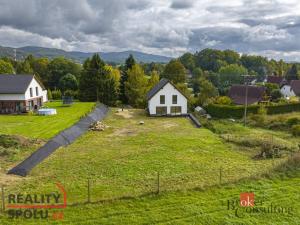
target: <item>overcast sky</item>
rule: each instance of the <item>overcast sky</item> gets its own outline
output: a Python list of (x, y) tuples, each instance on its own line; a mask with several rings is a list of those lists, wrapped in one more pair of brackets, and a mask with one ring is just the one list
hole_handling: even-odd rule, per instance
[(195, 52), (204, 48), (231, 49), (244, 53), (259, 54), (274, 58), (300, 61), (300, 0), (294, 0), (149, 0), (0, 0), (0, 45), (16, 47), (31, 45), (46, 47), (61, 48), (65, 50), (77, 50), (86, 52), (135, 50), (170, 56), (178, 56), (187, 51)]

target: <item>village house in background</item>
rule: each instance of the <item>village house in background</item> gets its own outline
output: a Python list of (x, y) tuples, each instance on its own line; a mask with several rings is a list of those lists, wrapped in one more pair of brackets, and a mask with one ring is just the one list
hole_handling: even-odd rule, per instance
[(42, 106), (44, 102), (47, 102), (47, 91), (41, 82), (33, 75), (22, 75), (16, 74), (18, 75), (0, 75), (0, 113), (4, 114), (5, 113), (20, 113), (38, 109)]
[(292, 80), (288, 85), (287, 83), (282, 85), (280, 90), (283, 96), (283, 97), (288, 98), (297, 96), (300, 97), (300, 80)]
[(276, 84), (280, 87), (282, 85), (286, 83), (286, 82), (285, 78), (280, 76), (276, 76), (272, 75), (273, 76), (267, 76), (265, 80), (264, 79), (264, 83), (269, 83)]
[(266, 88), (264, 87), (258, 86), (254, 86), (248, 85), (248, 90), (246, 90), (247, 86), (245, 85), (234, 85), (230, 88), (228, 96), (231, 98), (232, 102), (238, 105), (245, 105), (246, 101), (246, 92), (247, 94), (247, 104), (249, 105), (253, 104), (258, 103), (264, 100), (264, 97), (266, 92)]
[(147, 95), (148, 105), (148, 109), (150, 116), (163, 116), (168, 115), (172, 116), (179, 115), (186, 115), (187, 113), (187, 101), (188, 101), (185, 95), (181, 93), (181, 91), (177, 89), (175, 85), (172, 84), (169, 80), (165, 79), (161, 79), (159, 83), (156, 85), (149, 91)]

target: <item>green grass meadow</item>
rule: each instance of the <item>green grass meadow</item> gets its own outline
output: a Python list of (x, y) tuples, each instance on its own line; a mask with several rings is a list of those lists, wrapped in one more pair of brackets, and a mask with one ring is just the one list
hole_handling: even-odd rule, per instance
[[(55, 183), (59, 182), (65, 187), (68, 197), (68, 206), (64, 211), (64, 220), (57, 222), (50, 219), (46, 221), (38, 220), (38, 224), (50, 223), (61, 224), (213, 224), (300, 224), (300, 198), (298, 193), (300, 177), (300, 172), (296, 170), (288, 173), (278, 172), (274, 170), (288, 160), (289, 155), (276, 159), (254, 159), (260, 150), (256, 147), (244, 147), (223, 138), (221, 134), (230, 134), (241, 138), (252, 137), (274, 136), (275, 141), (293, 146), (299, 141), (288, 133), (243, 126), (226, 120), (213, 122), (217, 133), (204, 128), (196, 129), (187, 118), (153, 118), (147, 117), (144, 111), (131, 109), (127, 112), (121, 113), (112, 108), (108, 115), (102, 122), (108, 126), (104, 131), (89, 131), (68, 147), (59, 149), (42, 163), (32, 170), (28, 177), (21, 179), (5, 187), (6, 193), (48, 193), (56, 190)], [(285, 206), (289, 206), (294, 209), (293, 214), (250, 214), (244, 213), (242, 218), (236, 217), (235, 212), (227, 209), (227, 200), (238, 200), (241, 192), (254, 192), (256, 197), (264, 200), (264, 204), (268, 205), (272, 202)], [(0, 220), (4, 224), (37, 224), (36, 220), (9, 220), (6, 215), (0, 213)], [(88, 179), (90, 183), (90, 197), (91, 203), (86, 204), (88, 193)], [(159, 178), (160, 195), (156, 194), (158, 187), (158, 172)], [(144, 125), (140, 125), (139, 121), (144, 121)]]
[(83, 116), (91, 110), (95, 103), (88, 103), (76, 102), (71, 106), (63, 106), (61, 102), (57, 101), (58, 102), (50, 102), (45, 105), (50, 108), (55, 108), (57, 111), (57, 115), (47, 116), (41, 116), (28, 114), (20, 115), (0, 115), (0, 133), (7, 134), (20, 135), (31, 138), (35, 138), (48, 139), (52, 137), (58, 133), (66, 128), (71, 126)]

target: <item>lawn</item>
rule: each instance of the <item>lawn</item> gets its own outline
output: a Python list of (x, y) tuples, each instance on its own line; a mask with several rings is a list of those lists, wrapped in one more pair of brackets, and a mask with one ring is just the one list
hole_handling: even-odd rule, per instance
[[(221, 188), (214, 188), (204, 191), (175, 192), (164, 194), (161, 196), (151, 196), (139, 199), (116, 202), (109, 204), (103, 204), (73, 207), (68, 208), (65, 213), (66, 222), (73, 222), (91, 224), (97, 223), (102, 224), (191, 224), (214, 225), (220, 224), (225, 225), (253, 225), (257, 224), (272, 225), (282, 225), (287, 224), (292, 225), (296, 225), (300, 223), (300, 212), (299, 177), (286, 179), (264, 180), (256, 182), (249, 182), (236, 185), (228, 185)], [(292, 214), (268, 213), (247, 214), (243, 212), (241, 207), (237, 214), (242, 218), (236, 218), (234, 210), (228, 210), (228, 200), (239, 200), (240, 193), (244, 192), (254, 192), (256, 200), (263, 200), (263, 205), (267, 208), (271, 204), (283, 207), (291, 207)]]
[[(291, 176), (280, 174), (271, 179), (264, 179), (257, 181), (245, 181), (232, 185), (228, 184), (221, 187), (214, 187), (207, 190), (193, 190), (185, 192), (178, 191), (174, 192), (163, 193), (159, 195), (152, 195), (140, 198), (93, 204), (84, 204), (67, 207), (64, 211), (64, 220), (56, 223), (51, 219), (47, 221), (38, 220), (38, 224), (63, 224), (94, 224), (189, 224), (212, 225), (220, 224), (225, 225), (257, 225), (261, 224), (268, 225), (296, 225), (300, 223), (300, 197), (299, 193), (300, 171), (293, 171)], [(240, 193), (253, 192), (255, 195), (255, 200), (259, 202), (262, 201), (262, 207), (268, 208), (272, 204), (278, 208), (282, 207), (289, 210), (290, 213), (260, 213), (247, 213), (244, 208), (239, 207), (237, 217), (231, 207), (228, 210), (228, 201), (238, 201)], [(2, 219), (2, 224), (37, 224), (37, 220), (11, 220), (0, 214), (0, 222)]]
[(48, 107), (55, 108), (57, 109), (57, 115), (49, 116), (40, 116), (27, 114), (21, 115), (0, 115), (0, 134), (16, 135), (20, 135), (17, 140), (21, 139), (21, 143), (17, 146), (9, 147), (5, 147), (0, 144), (0, 184), (6, 184), (20, 179), (10, 176), (6, 176), (5, 173), (17, 163), (23, 160), (40, 146), (44, 144), (46, 140), (52, 137), (61, 131), (70, 126), (91, 110), (95, 104), (93, 103), (87, 103), (75, 102), (72, 106), (64, 107), (61, 102), (52, 102), (47, 104)]
[[(109, 127), (100, 132), (88, 132), (69, 147), (59, 149), (41, 164), (34, 168), (29, 177), (18, 181), (6, 187), (7, 193), (47, 193), (55, 191), (55, 182), (61, 182), (67, 191), (69, 204), (80, 203), (76, 206), (69, 206), (65, 214), (66, 222), (73, 223), (78, 222), (94, 224), (94, 222), (111, 224), (154, 223), (164, 224), (168, 223), (183, 224), (193, 223), (204, 224), (231, 224), (227, 221), (238, 221), (232, 212), (227, 212), (226, 207), (219, 202), (228, 198), (237, 197), (241, 191), (252, 190), (257, 191), (259, 195), (275, 185), (275, 191), (269, 194), (278, 198), (281, 181), (258, 181), (240, 184), (240, 180), (263, 177), (268, 174), (278, 165), (285, 162), (286, 158), (277, 159), (255, 160), (253, 158), (259, 150), (255, 148), (243, 147), (227, 141), (218, 134), (204, 128), (196, 129), (187, 118), (147, 118), (144, 111), (132, 109), (128, 111), (117, 113), (114, 108), (103, 122)], [(279, 141), (292, 145), (296, 144), (296, 140), (287, 133), (244, 127), (239, 124), (226, 121), (215, 121), (215, 127), (220, 131), (236, 135), (249, 136), (275, 135)], [(107, 203), (82, 205), (87, 199), (87, 186), (89, 178), (91, 186), (91, 201), (95, 203), (101, 201)], [(283, 194), (290, 197), (299, 179), (294, 177), (290, 184), (286, 183), (288, 190)], [(157, 190), (158, 172), (160, 176), (160, 197), (153, 195)], [(118, 200), (111, 203), (105, 201), (133, 196), (133, 200)], [(144, 125), (140, 125), (139, 121), (144, 121)], [(254, 221), (260, 221), (258, 216)], [(293, 204), (300, 205), (294, 200)]]
[(63, 106), (61, 102), (50, 102), (45, 105), (50, 108), (57, 108), (57, 115), (49, 116), (40, 116), (28, 114), (24, 115), (0, 115), (0, 134), (15, 134), (20, 135), (31, 138), (35, 138), (48, 139), (52, 137), (61, 131), (70, 126), (80, 119), (80, 118), (91, 110), (95, 103), (88, 103), (76, 102), (71, 106)]
[[(160, 191), (186, 190), (196, 188), (203, 188), (216, 185), (220, 183), (235, 182), (243, 178), (260, 175), (269, 172), (272, 168), (286, 159), (262, 160), (254, 160), (253, 156), (258, 153), (256, 149), (244, 148), (227, 142), (209, 130), (204, 128), (196, 129), (187, 118), (147, 118), (143, 110), (131, 110), (126, 114), (118, 115), (112, 110), (110, 114), (103, 122), (110, 127), (101, 132), (89, 132), (67, 148), (60, 148), (47, 160), (32, 170), (29, 180), (25, 180), (19, 188), (25, 190), (32, 190), (32, 184), (43, 178), (43, 182), (38, 185), (37, 190), (48, 190), (53, 187), (53, 180), (57, 180), (63, 183), (68, 190), (70, 203), (86, 201), (86, 192), (87, 180), (91, 178), (92, 192), (91, 196), (92, 200), (99, 200), (117, 198), (127, 196), (138, 196), (157, 191), (157, 173), (160, 173)], [(145, 121), (145, 125), (138, 125), (141, 120)]]

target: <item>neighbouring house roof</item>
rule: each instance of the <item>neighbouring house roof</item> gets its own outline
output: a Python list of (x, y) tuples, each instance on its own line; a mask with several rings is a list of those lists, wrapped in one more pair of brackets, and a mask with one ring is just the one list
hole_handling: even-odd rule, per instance
[(35, 78), (37, 81), (42, 87), (44, 90), (44, 87), (38, 79), (36, 79), (34, 75), (30, 75), (18, 74), (17, 75), (13, 74), (6, 74), (4, 75), (0, 75), (0, 94), (21, 94), (25, 93), (29, 85), (33, 78)]
[[(228, 96), (229, 94), (229, 96), (235, 104), (244, 105), (246, 97), (245, 98), (246, 92), (246, 85), (234, 85), (230, 88)], [(264, 92), (265, 94), (266, 89), (265, 87), (255, 86), (248, 86), (248, 96), (247, 100), (248, 104), (253, 104), (263, 100)]]
[(254, 76), (247, 76), (246, 78), (245, 76), (245, 80), (249, 85), (249, 83), (253, 83), (257, 81), (257, 78)]
[(277, 76), (267, 76), (267, 83), (279, 84), (277, 85), (281, 86), (285, 79), (283, 77)]
[(300, 80), (292, 80), (290, 83), (291, 88), (295, 94), (295, 95), (300, 96)]
[(171, 83), (168, 79), (163, 78), (158, 82), (160, 83), (158, 83), (148, 92), (146, 98), (147, 96), (147, 100), (149, 100), (159, 91), (167, 84), (169, 83), (176, 89), (185, 97), (186, 97), (175, 85)]

